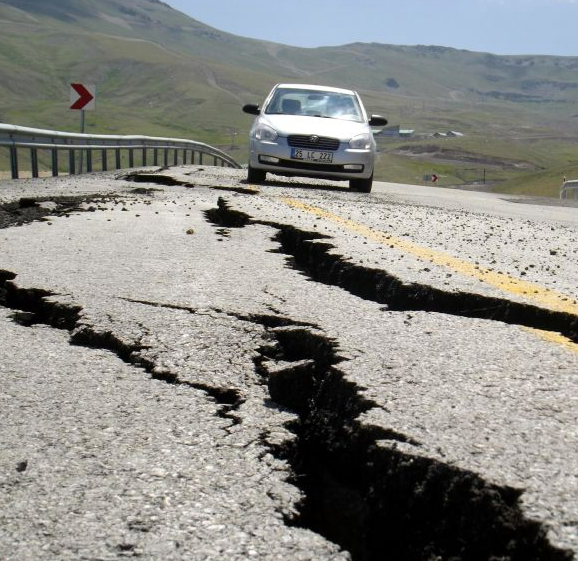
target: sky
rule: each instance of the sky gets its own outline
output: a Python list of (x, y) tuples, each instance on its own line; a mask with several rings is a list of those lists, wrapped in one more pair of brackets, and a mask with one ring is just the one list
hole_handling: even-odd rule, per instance
[(534, 54), (578, 56), (578, 0), (203, 0), (164, 0), (171, 6), (212, 27), (238, 35), (301, 47), (334, 46), (357, 42), (372, 42), (401, 45), (436, 45), (499, 54)]

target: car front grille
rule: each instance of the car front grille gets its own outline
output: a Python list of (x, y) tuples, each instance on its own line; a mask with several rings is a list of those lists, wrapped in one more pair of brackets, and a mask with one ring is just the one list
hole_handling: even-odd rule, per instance
[(312, 135), (290, 135), (288, 138), (288, 144), (292, 147), (316, 150), (336, 151), (339, 147), (339, 139)]

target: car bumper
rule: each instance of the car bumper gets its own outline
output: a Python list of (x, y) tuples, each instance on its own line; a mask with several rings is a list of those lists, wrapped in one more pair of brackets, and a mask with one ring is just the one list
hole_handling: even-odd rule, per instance
[(374, 150), (360, 150), (342, 147), (342, 142), (338, 150), (332, 151), (333, 159), (330, 164), (291, 159), (291, 148), (287, 143), (287, 138), (280, 137), (276, 142), (262, 141), (251, 139), (249, 164), (252, 168), (282, 175), (291, 175), (326, 178), (342, 180), (371, 177), (374, 165)]

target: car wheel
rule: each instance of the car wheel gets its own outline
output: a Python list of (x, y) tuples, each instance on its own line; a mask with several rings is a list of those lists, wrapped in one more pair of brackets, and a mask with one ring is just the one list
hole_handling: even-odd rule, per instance
[(368, 179), (361, 178), (351, 179), (349, 183), (351, 190), (359, 192), (367, 193), (371, 192), (372, 188), (373, 178), (373, 173)]
[(250, 183), (260, 183), (265, 181), (266, 175), (266, 171), (250, 167), (248, 168), (247, 181)]

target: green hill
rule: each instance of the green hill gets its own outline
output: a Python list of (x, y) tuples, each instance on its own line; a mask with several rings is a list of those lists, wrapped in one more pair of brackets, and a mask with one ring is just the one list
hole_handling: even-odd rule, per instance
[[(97, 84), (97, 111), (87, 113), (87, 132), (177, 136), (198, 139), (226, 149), (239, 161), (246, 161), (246, 135), (251, 120), (239, 110), (243, 103), (260, 101), (275, 83), (283, 80), (353, 87), (360, 92), (371, 112), (386, 114), (390, 122), (416, 131), (412, 139), (379, 138), (380, 154), (376, 175), (379, 179), (414, 183), (429, 173), (439, 173), (446, 184), (472, 183), (485, 175), (487, 183), (502, 191), (512, 190), (555, 195), (563, 173), (578, 177), (578, 157), (574, 149), (578, 135), (578, 57), (503, 56), (430, 46), (397, 46), (359, 43), (335, 47), (307, 49), (238, 37), (204, 25), (157, 0), (0, 0), (0, 121), (27, 126), (77, 130), (79, 115), (69, 109), (69, 83), (78, 82)], [(432, 133), (452, 130), (465, 134), (458, 138), (431, 138)], [(5, 154), (0, 154), (0, 164), (6, 164)]]

